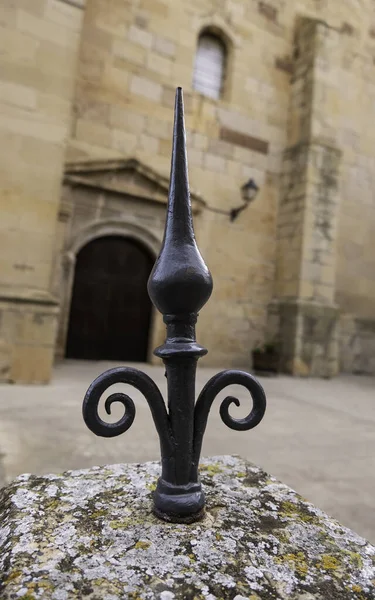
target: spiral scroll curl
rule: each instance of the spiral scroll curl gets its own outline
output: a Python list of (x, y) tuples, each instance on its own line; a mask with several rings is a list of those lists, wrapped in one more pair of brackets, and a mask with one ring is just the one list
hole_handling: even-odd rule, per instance
[(240, 431), (250, 430), (259, 424), (263, 417), (266, 409), (266, 397), (263, 388), (256, 378), (248, 373), (237, 370), (227, 370), (218, 373), (209, 380), (204, 387), (201, 392), (196, 403), (194, 414), (194, 464), (198, 464), (201, 451), (203, 436), (206, 428), (209, 412), (213, 402), (218, 394), (226, 387), (233, 384), (238, 384), (243, 386), (249, 391), (253, 401), (252, 409), (246, 417), (241, 419), (236, 419), (229, 414), (229, 409), (232, 404), (240, 407), (240, 401), (236, 398), (232, 396), (227, 396), (222, 402), (220, 406), (220, 415), (222, 420), (229, 428)]
[(125, 393), (113, 393), (107, 398), (104, 405), (107, 414), (111, 414), (111, 407), (113, 403), (118, 402), (124, 406), (125, 411), (120, 420), (115, 423), (108, 423), (102, 420), (98, 413), (98, 408), (101, 397), (110, 386), (118, 383), (129, 384), (141, 392), (148, 402), (157, 431), (159, 435), (162, 452), (167, 456), (172, 453), (172, 446), (169, 419), (163, 398), (159, 389), (150, 377), (137, 369), (126, 367), (118, 367), (106, 371), (94, 380), (86, 392), (82, 408), (83, 418), (87, 426), (94, 434), (104, 437), (115, 437), (127, 431), (131, 426), (134, 420), (136, 411), (134, 401)]

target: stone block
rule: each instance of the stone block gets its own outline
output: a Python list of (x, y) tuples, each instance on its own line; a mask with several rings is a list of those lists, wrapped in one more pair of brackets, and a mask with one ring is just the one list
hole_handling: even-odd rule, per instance
[(171, 154), (171, 150), (172, 146), (170, 141), (166, 140), (161, 140), (159, 143), (159, 153), (160, 153), (162, 157), (166, 157), (170, 158)]
[(0, 368), (0, 380), (2, 381), (32, 384), (33, 383), (47, 383), (50, 379), (53, 362), (54, 344), (56, 333), (58, 312), (56, 302), (51, 299), (44, 299), (36, 303), (30, 291), (30, 297), (11, 297), (7, 299), (3, 296), (0, 300), (1, 309), (0, 332), (2, 364)]
[(172, 136), (173, 129), (173, 125), (171, 121), (167, 121), (153, 117), (147, 119), (146, 133), (154, 137), (164, 140), (170, 141)]
[(169, 13), (169, 7), (167, 2), (163, 2), (160, 0), (140, 0), (140, 6), (141, 10), (145, 10), (152, 15), (162, 17), (168, 17)]
[(204, 151), (208, 149), (209, 140), (208, 136), (200, 134), (199, 132), (194, 132), (192, 135), (192, 142), (193, 147), (199, 150), (203, 150)]
[(211, 139), (208, 145), (208, 150), (210, 153), (218, 155), (227, 158), (233, 158), (234, 149), (233, 144), (219, 140)]
[(119, 68), (124, 65), (123, 60), (127, 61), (127, 66), (132, 65), (143, 65), (146, 63), (147, 51), (145, 48), (129, 41), (120, 40), (116, 38), (113, 43), (113, 52), (115, 56), (114, 65)]
[(78, 0), (73, 3), (66, 2), (59, 0), (47, 0), (47, 3), (43, 0), (43, 4), (45, 5), (44, 18), (48, 21), (55, 23), (64, 28), (78, 33), (80, 31), (84, 14), (82, 10), (83, 6), (82, 2)]
[(56, 23), (42, 19), (24, 10), (20, 9), (17, 12), (17, 28), (22, 32), (28, 34), (37, 39), (50, 41), (65, 48), (69, 48), (75, 44), (77, 32), (76, 30), (71, 30)]
[(9, 376), (11, 368), (12, 358), (12, 349), (11, 345), (4, 340), (0, 338), (0, 381), (5, 382), (9, 381)]
[(143, 133), (138, 139), (138, 148), (142, 151), (146, 152), (149, 156), (153, 156), (154, 154), (158, 154), (159, 150), (159, 142), (158, 138), (148, 135)]
[(204, 157), (204, 153), (200, 150), (194, 149), (190, 149), (189, 152), (188, 156), (188, 160), (189, 164), (201, 167), (203, 167)]
[(176, 51), (176, 43), (169, 39), (159, 35), (155, 35), (154, 40), (153, 49), (160, 54), (171, 58), (175, 57)]
[(301, 374), (307, 376), (330, 378), (336, 375), (338, 371), (338, 340), (337, 336), (338, 326), (338, 310), (337, 306), (299, 300), (295, 301), (280, 301), (279, 305), (280, 325), (280, 335), (281, 367), (283, 371), (295, 375)]
[(162, 95), (162, 86), (154, 81), (146, 78), (133, 75), (130, 82), (130, 90), (132, 94), (143, 96), (152, 102), (160, 102)]
[(61, 98), (51, 94), (45, 93), (39, 93), (37, 102), (38, 108), (38, 112), (44, 114), (47, 120), (57, 121), (55, 120), (61, 120), (66, 123), (69, 124), (71, 120), (71, 103), (70, 99)]
[(219, 156), (213, 154), (207, 153), (205, 153), (204, 158), (204, 167), (209, 170), (218, 172), (220, 173), (225, 171), (226, 169), (226, 160), (223, 158)]
[(108, 92), (113, 103), (122, 102), (126, 96), (126, 92), (128, 91), (129, 79), (129, 73), (124, 69), (120, 63), (119, 68), (116, 64), (112, 65), (106, 65), (103, 71), (102, 84)]
[(146, 64), (148, 69), (157, 73), (165, 78), (170, 77), (172, 70), (173, 63), (170, 59), (165, 57), (159, 56), (154, 53), (148, 53)]
[(16, 597), (79, 598), (85, 589), (99, 599), (142, 597), (163, 600), (204, 596), (211, 599), (230, 597), (237, 600), (244, 598), (265, 599), (286, 597), (291, 600), (313, 600), (335, 598), (342, 600), (372, 600), (374, 587), (375, 547), (330, 517), (258, 467), (238, 457), (224, 456), (201, 460), (200, 471), (207, 498), (206, 512), (202, 520), (192, 525), (165, 523), (152, 514), (152, 492), (161, 470), (158, 463), (107, 466), (44, 476), (22, 475), (0, 492), (0, 583), (4, 600)]
[(261, 15), (265, 17), (267, 19), (273, 22), (277, 20), (278, 11), (277, 10), (271, 3), (263, 1), (259, 1), (258, 4), (258, 9)]
[(188, 28), (185, 23), (179, 30), (178, 33), (178, 40), (181, 45), (191, 48), (193, 50), (196, 46), (196, 34), (193, 30)]
[(4, 109), (0, 115), (0, 128), (4, 131), (20, 137), (28, 136), (47, 141), (53, 144), (57, 143), (61, 143), (66, 132), (66, 123), (44, 123), (33, 119), (30, 113), (23, 113), (18, 116), (13, 115), (11, 119)]
[(220, 139), (225, 141), (233, 145), (243, 147), (250, 150), (264, 154), (268, 154), (269, 142), (263, 139), (258, 138), (238, 132), (238, 131), (222, 127), (220, 130)]
[(109, 147), (111, 142), (111, 131), (108, 126), (99, 124), (93, 121), (89, 121), (84, 119), (77, 119), (76, 124), (76, 136), (77, 140), (81, 140), (95, 145)]
[(110, 113), (110, 105), (108, 104), (86, 96), (82, 96), (77, 99), (76, 104), (76, 114), (77, 118), (81, 118), (87, 121), (93, 121), (101, 124), (108, 125), (110, 121), (109, 115)]
[(37, 106), (37, 92), (32, 87), (28, 87), (18, 83), (2, 81), (0, 84), (0, 101), (29, 110), (35, 110)]
[(48, 229), (55, 224), (57, 213), (57, 207), (56, 203), (48, 202), (48, 199), (35, 199), (32, 205), (27, 206), (23, 209), (19, 219), (18, 224), (21, 230), (37, 233), (43, 236)]
[(145, 48), (150, 49), (153, 43), (153, 35), (149, 32), (134, 25), (132, 25), (129, 30), (128, 36), (130, 41), (142, 46)]
[(115, 129), (111, 131), (111, 147), (119, 152), (123, 155), (129, 158), (133, 155), (137, 145), (138, 138), (136, 134), (125, 131), (123, 130)]
[(9, 373), (9, 381), (24, 384), (47, 384), (50, 380), (53, 366), (54, 350), (53, 346), (47, 347), (29, 346), (31, 345), (21, 346), (15, 345), (13, 349), (12, 364)]
[(229, 0), (227, 4), (228, 10), (236, 21), (240, 21), (244, 18), (245, 14), (246, 7), (245, 6), (242, 2), (236, 2), (232, 0)]
[(132, 111), (125, 107), (115, 106), (117, 105), (111, 105), (109, 109), (109, 123), (111, 128), (124, 130), (130, 133), (138, 133), (142, 132), (145, 128), (146, 124), (146, 117), (143, 115), (136, 112)]
[(32, 38), (28, 35), (14, 29), (2, 27), (0, 39), (0, 48), (3, 60), (15, 64), (27, 64), (30, 66), (34, 64), (37, 51), (39, 47), (39, 40)]
[(36, 0), (31, 4), (26, 0), (20, 0), (17, 3), (17, 8), (37, 17), (42, 17), (45, 12), (46, 8), (46, 0)]

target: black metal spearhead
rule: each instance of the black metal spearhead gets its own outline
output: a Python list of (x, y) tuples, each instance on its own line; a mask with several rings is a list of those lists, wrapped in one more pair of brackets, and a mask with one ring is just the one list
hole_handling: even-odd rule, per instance
[(234, 419), (229, 413), (229, 407), (233, 404), (240, 406), (238, 399), (228, 396), (222, 402), (220, 408), (221, 418), (228, 427), (237, 430), (247, 430), (256, 426), (264, 416), (266, 400), (262, 386), (254, 377), (245, 372), (234, 370), (223, 371), (214, 376), (205, 386), (195, 403), (195, 381), (197, 360), (208, 351), (196, 342), (195, 327), (199, 311), (211, 296), (213, 279), (200, 254), (195, 241), (191, 211), (188, 178), (182, 89), (178, 87), (176, 96), (170, 186), (166, 224), (162, 248), (149, 279), (148, 290), (152, 302), (162, 314), (167, 327), (167, 335), (164, 344), (155, 350), (155, 354), (161, 358), (165, 364), (168, 386), (168, 399), (167, 408), (158, 387), (147, 375), (136, 369), (123, 367), (108, 370), (96, 379), (87, 391), (83, 405), (83, 417), (88, 427), (96, 434), (107, 437), (118, 435), (130, 428), (135, 416), (134, 401), (124, 393), (111, 394), (105, 402), (106, 411), (110, 415), (111, 404), (117, 401), (123, 404), (125, 411), (121, 420), (113, 424), (106, 423), (98, 416), (98, 406), (101, 396), (110, 385), (121, 382), (130, 384), (142, 392), (149, 404), (160, 439), (162, 470), (154, 496), (154, 511), (157, 516), (167, 521), (192, 522), (201, 518), (204, 510), (205, 498), (199, 478), (198, 466), (203, 436), (211, 406), (218, 393), (230, 384), (240, 384), (247, 388), (253, 400), (252, 410), (245, 419)]
[(197, 313), (207, 301), (211, 295), (213, 286), (211, 275), (200, 254), (195, 240), (191, 210), (188, 177), (188, 172), (182, 88), (178, 88), (176, 94), (172, 158), (168, 204), (164, 238), (161, 251), (150, 276), (148, 286), (148, 292), (153, 303), (162, 314), (184, 314)]

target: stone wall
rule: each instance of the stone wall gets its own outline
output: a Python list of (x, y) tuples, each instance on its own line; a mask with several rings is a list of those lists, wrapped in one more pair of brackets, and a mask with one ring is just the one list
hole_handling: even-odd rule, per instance
[[(324, 356), (330, 346), (330, 375), (342, 370), (373, 372), (372, 351), (374, 347), (375, 270), (372, 233), (375, 216), (373, 196), (374, 146), (371, 122), (374, 101), (375, 11), (371, 1), (311, 0), (226, 1), (112, 0), (90, 0), (83, 12), (83, 0), (37, 0), (32, 4), (6, 0), (3, 21), (4, 71), (0, 126), (7, 153), (1, 165), (2, 238), (5, 249), (1, 268), (3, 302), (24, 299), (43, 302), (47, 313), (57, 303), (50, 295), (51, 271), (59, 266), (53, 246), (66, 136), (70, 137), (66, 159), (70, 162), (135, 158), (164, 176), (169, 176), (174, 93), (177, 84), (184, 88), (191, 185), (211, 207), (228, 210), (241, 204), (240, 186), (252, 176), (261, 189), (255, 201), (232, 224), (228, 217), (204, 210), (194, 219), (199, 246), (215, 280), (212, 301), (203, 309), (198, 326), (198, 340), (210, 350), (203, 362), (250, 368), (250, 349), (267, 336), (280, 337), (270, 316), (282, 302), (302, 301), (330, 315), (337, 310), (334, 327), (328, 317), (324, 342), (305, 345), (292, 322), (283, 347), (300, 347), (298, 356), (283, 358), (284, 368), (295, 374), (297, 362), (305, 373), (319, 374), (320, 368), (300, 356)], [(223, 96), (218, 101), (205, 97), (192, 89), (193, 67), (198, 35), (206, 27), (223, 38), (228, 56)], [(7, 309), (2, 317), (9, 334), (0, 333), (0, 352), (5, 379), (34, 380), (29, 371), (18, 372), (15, 344), (25, 350), (40, 333), (16, 333)], [(50, 360), (41, 370), (40, 380), (48, 379), (52, 353), (43, 350)], [(50, 348), (51, 331), (48, 326), (43, 348)], [(69, 124), (74, 81), (73, 123)], [(357, 350), (346, 351), (348, 337)], [(48, 322), (55, 322), (55, 307)], [(78, 70), (75, 56), (79, 40)]]
[[(240, 186), (252, 176), (262, 190), (250, 210), (233, 223), (225, 216), (204, 211), (194, 220), (199, 246), (214, 278), (214, 294), (209, 304), (203, 309), (198, 326), (198, 340), (210, 350), (205, 362), (250, 367), (250, 347), (261, 337), (266, 321), (266, 307), (273, 294), (275, 234), (278, 189), (276, 154), (283, 144), (286, 122), (285, 102), (289, 73), (274, 66), (282, 45), (286, 45), (280, 32), (273, 35), (269, 32), (269, 19), (257, 11), (257, 23), (245, 19), (246, 5), (233, 3), (211, 14), (212, 2), (200, 4), (144, 1), (138, 6), (115, 1), (112, 12), (107, 12), (105, 1), (93, 0), (85, 13), (76, 101), (76, 125), (68, 156), (70, 161), (98, 158), (136, 157), (165, 175), (169, 175), (174, 95), (176, 84), (184, 87), (190, 179), (192, 188), (198, 190), (208, 205), (227, 210), (242, 203)], [(217, 102), (192, 91), (192, 76), (197, 37), (201, 29), (209, 25), (215, 27), (228, 42), (230, 76), (227, 80), (223, 99)], [(262, 54), (266, 63), (262, 68), (256, 56), (251, 57), (254, 68), (249, 69), (249, 58), (255, 50), (259, 59)]]
[[(356, 106), (342, 102), (343, 88), (340, 74), (352, 74), (353, 64), (347, 64), (356, 47), (354, 40), (372, 41), (371, 34), (365, 26), (364, 10), (370, 13), (370, 6), (360, 11), (354, 2), (332, 9), (332, 2), (265, 2), (183, 3), (177, 7), (170, 1), (133, 3), (114, 2), (110, 12), (102, 0), (93, 0), (85, 13), (75, 107), (76, 121), (68, 155), (70, 160), (135, 156), (167, 175), (169, 170), (174, 87), (182, 84), (185, 94), (191, 184), (201, 192), (207, 204), (220, 209), (228, 209), (240, 203), (239, 186), (252, 176), (261, 189), (255, 203), (232, 224), (223, 216), (204, 211), (196, 223), (199, 245), (214, 277), (215, 287), (212, 302), (203, 310), (199, 323), (199, 340), (211, 349), (205, 362), (250, 366), (250, 348), (265, 337), (267, 326), (267, 306), (272, 300), (299, 297), (328, 306), (329, 313), (339, 304), (345, 314), (349, 308), (340, 290), (348, 265), (336, 260), (336, 249), (340, 253), (344, 229), (346, 244), (350, 235), (345, 217), (345, 181), (342, 176), (347, 160), (348, 127), (357, 131), (353, 138), (360, 135), (359, 123), (350, 118)], [(192, 74), (198, 34), (205, 27), (211, 27), (227, 43), (228, 63), (223, 97), (217, 102), (192, 90)], [(304, 160), (302, 182), (292, 189), (303, 208), (299, 215), (290, 203), (288, 210), (281, 210), (278, 227), (285, 239), (284, 248), (276, 244), (276, 220), (282, 191), (281, 178), (286, 176), (286, 161), (295, 172)], [(322, 344), (315, 345), (313, 355), (324, 356), (328, 344), (331, 349), (330, 375), (339, 369), (337, 340), (339, 333), (336, 321), (335, 326), (329, 325)], [(363, 296), (373, 298), (370, 264), (366, 281), (362, 280)], [(319, 374), (319, 367), (307, 365), (307, 373)], [(352, 289), (346, 280), (344, 289)], [(296, 240), (291, 242), (291, 230)], [(275, 263), (278, 270), (275, 283)]]
[(71, 104), (74, 87), (76, 56), (83, 13), (78, 1), (70, 4), (57, 0), (4, 0), (1, 7), (0, 26), (1, 63), (0, 112), (0, 145), (2, 149), (0, 163), (0, 232), (1, 247), (0, 272), (0, 379), (8, 381), (45, 382), (49, 379), (53, 357), (58, 308), (58, 300), (50, 294), (51, 271), (53, 260), (54, 235), (58, 210), (66, 140), (69, 131)]

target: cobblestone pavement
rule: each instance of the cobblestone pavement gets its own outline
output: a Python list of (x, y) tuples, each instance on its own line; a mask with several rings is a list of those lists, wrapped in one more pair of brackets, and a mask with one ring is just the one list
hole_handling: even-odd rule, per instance
[[(333, 380), (299, 379), (280, 376), (272, 378), (259, 378), (267, 393), (268, 407), (264, 421), (255, 429), (248, 432), (236, 432), (228, 429), (221, 421), (219, 414), (219, 398), (228, 395), (229, 388), (217, 399), (212, 408), (203, 446), (203, 455), (238, 454), (260, 465), (324, 510), (374, 543), (375, 539), (374, 501), (375, 493), (375, 377), (341, 376)], [(147, 403), (138, 392), (131, 390), (131, 394), (136, 402), (137, 415), (131, 430), (119, 437), (111, 439), (98, 438), (85, 428), (81, 413), (82, 398), (88, 386), (97, 375), (115, 364), (100, 362), (66, 361), (56, 367), (52, 383), (46, 386), (0, 385), (0, 479), (6, 482), (23, 472), (44, 473), (121, 462), (141, 462), (159, 458), (159, 444)], [(247, 412), (250, 402), (246, 390), (233, 385), (230, 391), (241, 399), (241, 408), (232, 408), (232, 415), (241, 417)], [(153, 377), (164, 393), (166, 385), (163, 368), (135, 364)], [(197, 379), (197, 392), (218, 369), (199, 368)], [(113, 407), (114, 420), (119, 417), (121, 409)]]

